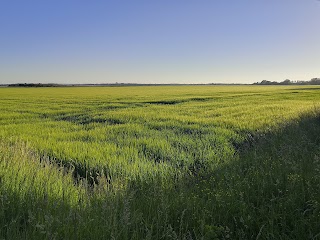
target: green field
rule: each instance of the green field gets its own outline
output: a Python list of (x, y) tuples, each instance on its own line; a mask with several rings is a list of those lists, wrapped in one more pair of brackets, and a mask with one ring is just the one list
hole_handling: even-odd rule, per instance
[(320, 87), (310, 86), (138, 86), (126, 87), (0, 88), (0, 239), (320, 239)]

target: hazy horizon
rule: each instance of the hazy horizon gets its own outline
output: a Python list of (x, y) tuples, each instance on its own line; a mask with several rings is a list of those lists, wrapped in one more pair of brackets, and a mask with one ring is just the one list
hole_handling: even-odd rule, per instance
[(150, 2), (141, 0), (135, 1), (99, 1), (91, 2), (80, 0), (46, 2), (38, 0), (23, 1), (14, 0), (0, 3), (0, 84), (21, 83), (95, 84), (104, 83), (143, 83), (147, 84), (190, 83), (251, 83), (263, 80), (282, 81), (287, 78), (293, 80), (309, 80), (320, 75), (319, 61), (320, 49), (320, 0), (283, 0), (255, 1), (251, 0), (237, 1), (206, 1), (200, 2), (195, 0)]

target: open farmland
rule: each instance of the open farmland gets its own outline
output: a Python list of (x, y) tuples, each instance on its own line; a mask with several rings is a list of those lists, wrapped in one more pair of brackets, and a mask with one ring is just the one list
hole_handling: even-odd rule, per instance
[(320, 239), (320, 87), (273, 86), (138, 86), (129, 87), (4, 88), (0, 88), (0, 239), (258, 239)]

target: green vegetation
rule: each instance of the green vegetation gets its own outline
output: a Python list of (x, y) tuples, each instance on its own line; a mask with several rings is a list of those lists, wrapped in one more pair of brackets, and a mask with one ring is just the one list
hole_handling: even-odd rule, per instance
[(259, 84), (259, 82), (254, 83), (254, 85), (320, 85), (320, 78), (313, 78), (309, 81), (305, 81), (301, 80), (296, 81), (292, 81), (288, 79), (284, 80), (285, 81), (279, 82), (274, 81), (262, 80)]
[(141, 86), (134, 87), (0, 88), (0, 239), (320, 239), (320, 114), (319, 109), (320, 87), (277, 86)]

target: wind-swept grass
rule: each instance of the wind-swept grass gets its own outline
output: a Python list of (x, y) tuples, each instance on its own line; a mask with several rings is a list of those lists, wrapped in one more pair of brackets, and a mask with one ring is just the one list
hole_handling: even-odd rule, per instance
[(320, 122), (317, 107), (320, 101), (319, 88), (281, 87), (253, 87), (180, 86), (175, 87), (49, 88), (0, 88), (0, 216), (0, 236), (6, 239), (213, 239), (310, 239), (320, 236), (318, 200), (320, 196), (318, 173)]

